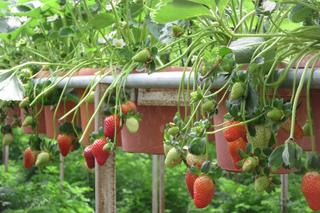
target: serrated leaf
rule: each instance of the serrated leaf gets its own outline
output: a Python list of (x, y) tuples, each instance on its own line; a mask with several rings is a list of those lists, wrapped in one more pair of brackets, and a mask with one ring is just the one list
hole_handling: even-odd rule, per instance
[(63, 37), (67, 37), (75, 35), (74, 34), (74, 33), (73, 29), (69, 27), (64, 27), (66, 28), (62, 28), (59, 33), (59, 36)]
[(152, 16), (153, 20), (159, 23), (164, 23), (171, 22), (179, 20), (188, 19), (195, 17), (204, 16), (210, 15), (210, 12), (208, 8), (200, 4), (199, 4), (192, 2), (178, 1), (174, 1), (172, 2), (168, 2), (158, 7), (152, 14)]
[(213, 8), (211, 7), (215, 6), (215, 1), (213, 0), (188, 0), (188, 1), (196, 3), (205, 5), (210, 8)]
[(283, 161), (282, 156), (282, 154), (284, 150), (284, 146), (283, 145), (279, 145), (281, 146), (276, 147), (270, 155), (268, 159), (268, 163), (270, 167), (272, 167), (279, 168), (281, 165)]
[(109, 26), (115, 22), (114, 19), (114, 18), (111, 14), (101, 13), (103, 14), (99, 14), (93, 17), (88, 23), (90, 26), (96, 29), (101, 29), (106, 27)]

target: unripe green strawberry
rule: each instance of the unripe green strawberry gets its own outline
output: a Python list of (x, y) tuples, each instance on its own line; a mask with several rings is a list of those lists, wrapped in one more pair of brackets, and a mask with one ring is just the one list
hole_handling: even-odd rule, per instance
[(282, 109), (281, 111), (280, 109), (275, 108), (271, 110), (267, 113), (267, 117), (272, 120), (272, 121), (277, 122), (281, 121), (284, 117), (284, 113)]
[(168, 153), (173, 147), (165, 143), (164, 144), (164, 152), (166, 156)]
[(19, 104), (19, 107), (22, 108), (28, 107), (30, 103), (29, 101), (29, 97), (25, 97)]
[(13, 143), (14, 139), (12, 134), (11, 133), (7, 133), (3, 135), (3, 137), (2, 141), (3, 145), (9, 145)]
[(176, 148), (173, 148), (167, 153), (165, 161), (165, 165), (168, 167), (174, 167), (179, 164), (181, 163), (182, 159), (181, 155), (180, 154)]
[(179, 127), (175, 126), (171, 127), (170, 127), (167, 132), (168, 132), (168, 134), (172, 136), (176, 136), (179, 132)]
[(42, 151), (39, 155), (38, 153), (37, 159), (35, 165), (40, 168), (42, 168), (47, 165), (50, 159), (50, 156), (48, 152)]
[(251, 171), (257, 167), (259, 163), (259, 161), (257, 157), (250, 157), (246, 159), (243, 164), (242, 169), (243, 171), (248, 172), (246, 171)]
[(204, 113), (208, 113), (212, 111), (214, 109), (215, 105), (214, 101), (210, 100), (209, 100), (205, 102), (201, 105), (202, 112)]
[(26, 127), (32, 125), (34, 121), (34, 118), (31, 116), (26, 116), (22, 124), (22, 127)]
[(268, 188), (270, 184), (269, 180), (267, 176), (261, 176), (256, 178), (254, 183), (255, 191), (259, 193), (263, 192)]
[(302, 128), (303, 130), (303, 135), (306, 136), (310, 136), (310, 134), (311, 126), (309, 121), (307, 121)]
[(89, 95), (86, 97), (85, 101), (88, 103), (93, 103), (94, 101), (95, 91), (91, 91)]
[(133, 56), (132, 60), (136, 62), (144, 63), (150, 61), (152, 59), (152, 55), (149, 49), (145, 48), (147, 49), (144, 49), (139, 52), (134, 56)]
[(247, 136), (247, 141), (252, 144), (252, 145), (254, 149), (261, 148), (259, 149), (264, 149), (268, 147), (269, 143), (272, 133), (271, 128), (270, 128), (265, 125), (261, 124), (262, 125), (258, 125), (254, 126), (255, 130), (255, 135), (253, 136), (252, 137), (248, 131)]
[(139, 121), (134, 117), (128, 117), (130, 118), (126, 119), (126, 123), (125, 124), (127, 128), (130, 133), (136, 133), (139, 129)]
[(172, 27), (173, 37), (177, 37), (175, 38), (180, 37), (185, 33), (183, 32), (185, 32), (183, 28), (181, 26), (177, 25), (173, 25)]
[(245, 93), (245, 87), (244, 83), (240, 82), (236, 82), (235, 85), (234, 83), (231, 89), (230, 98), (232, 100), (236, 100), (242, 97)]

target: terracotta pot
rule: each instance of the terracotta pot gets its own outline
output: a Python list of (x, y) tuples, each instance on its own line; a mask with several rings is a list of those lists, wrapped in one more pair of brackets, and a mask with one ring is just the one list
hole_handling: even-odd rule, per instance
[(164, 154), (163, 145), (163, 136), (165, 125), (169, 122), (171, 122), (174, 116), (177, 111), (177, 107), (173, 106), (146, 106), (138, 105), (137, 109), (139, 113), (143, 114), (142, 120), (140, 123), (140, 127), (137, 133), (133, 134), (128, 132), (127, 128), (125, 127), (121, 130), (122, 140), (122, 149), (127, 152), (141, 153), (154, 154)]
[[(60, 118), (73, 108), (75, 107), (75, 103), (68, 101), (67, 101), (65, 107), (63, 103), (62, 103), (58, 106), (52, 107), (54, 106), (44, 106), (45, 118), (46, 133), (48, 137), (53, 138), (54, 136), (54, 125), (56, 128), (56, 135), (59, 131), (58, 127), (59, 125), (59, 118)], [(71, 113), (65, 120), (64, 122), (71, 122), (73, 117), (73, 113)], [(56, 107), (58, 107), (58, 109), (56, 114), (56, 118), (54, 121), (53, 115), (54, 117), (54, 112)]]
[[(122, 134), (122, 149), (127, 152), (141, 153), (154, 154), (164, 154), (163, 145), (163, 136), (165, 125), (170, 122), (171, 122), (177, 110), (176, 102), (177, 98), (175, 98), (178, 90), (170, 89), (153, 89), (149, 90), (139, 90), (138, 101), (137, 108), (138, 112), (142, 114), (142, 120), (140, 123), (140, 127), (137, 133), (133, 134), (128, 132), (127, 128), (123, 127), (121, 134)], [(139, 97), (144, 94), (148, 94), (150, 91), (155, 93), (152, 95), (146, 95), (154, 99), (140, 102)], [(183, 71), (183, 68), (179, 67), (171, 67), (162, 71), (167, 72), (179, 72)], [(162, 97), (162, 100), (156, 100), (159, 96), (162, 92), (165, 96)]]
[[(89, 119), (90, 119), (94, 112), (94, 103), (95, 102), (91, 103), (84, 102), (84, 103), (80, 105), (80, 106), (81, 127), (83, 132), (84, 130), (88, 124)], [(97, 69), (91, 68), (83, 68), (78, 71), (78, 76), (90, 76), (94, 75), (97, 71)], [(89, 142), (89, 137), (92, 131), (93, 133), (94, 129), (94, 123), (93, 121), (90, 125), (89, 129), (85, 135), (84, 137), (83, 144), (85, 146), (87, 146)], [(83, 95), (85, 91), (85, 89), (81, 88), (75, 89), (77, 90), (75, 91), (80, 99)]]

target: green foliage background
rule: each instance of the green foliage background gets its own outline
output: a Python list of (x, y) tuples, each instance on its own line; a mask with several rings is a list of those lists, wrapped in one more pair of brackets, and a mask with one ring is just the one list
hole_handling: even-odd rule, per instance
[[(89, 171), (85, 168), (80, 149), (72, 153), (66, 158), (65, 179), (66, 180), (62, 186), (59, 180), (59, 163), (57, 158), (45, 170), (41, 171), (36, 169), (26, 170), (22, 168), (22, 155), (23, 149), (27, 146), (28, 136), (23, 134), (19, 129), (15, 131), (16, 140), (10, 152), (10, 162), (9, 173), (5, 173), (2, 164), (0, 171), (0, 212), (9, 213), (18, 213), (22, 212), (39, 213), (49, 212), (56, 213), (69, 213), (76, 212), (85, 213), (93, 212), (94, 202), (94, 173)], [(193, 213), (203, 212), (218, 213), (230, 212), (245, 213), (256, 213), (279, 212), (280, 188), (278, 187), (275, 192), (258, 194), (255, 192), (252, 184), (253, 180), (251, 175), (226, 173), (224, 177), (216, 181), (216, 194), (210, 206), (203, 210), (195, 209), (184, 184), (184, 178), (185, 166), (181, 165), (173, 169), (166, 169), (166, 182), (165, 197), (166, 213), (182, 213), (186, 212)], [(151, 186), (152, 182), (151, 171), (152, 160), (150, 155), (125, 153), (121, 151), (117, 153), (117, 210), (121, 213), (128, 213), (132, 212), (147, 213), (151, 212), (152, 205), (151, 202), (152, 195)], [(308, 208), (301, 192), (300, 187), (301, 176), (290, 173), (289, 178), (290, 182), (289, 187), (290, 192), (289, 213), (311, 212)]]

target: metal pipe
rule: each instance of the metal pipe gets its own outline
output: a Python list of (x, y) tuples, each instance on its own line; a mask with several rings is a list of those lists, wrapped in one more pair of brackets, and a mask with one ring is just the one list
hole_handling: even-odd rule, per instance
[[(157, 72), (152, 74), (142, 73), (137, 73), (129, 75), (126, 81), (126, 87), (129, 88), (178, 88), (180, 85), (183, 73), (181, 72)], [(93, 76), (75, 76), (70, 79), (69, 83), (67, 78), (63, 79), (60, 77), (50, 77), (38, 79), (33, 80), (36, 83), (42, 83), (45, 81), (49, 80), (53, 82), (60, 81), (58, 84), (58, 87), (63, 87), (68, 82), (68, 87), (75, 88), (85, 88), (94, 81), (98, 81), (97, 77)], [(311, 86), (315, 89), (320, 89), (320, 70), (319, 68), (315, 70)], [(292, 84), (294, 79), (295, 71), (291, 70), (284, 81), (281, 87), (290, 87)], [(213, 88), (220, 88), (224, 84), (226, 80), (224, 76), (220, 76), (212, 85)], [(194, 73), (186, 72), (185, 79), (185, 85), (187, 85), (190, 74), (190, 79), (191, 87), (194, 79)], [(99, 82), (106, 84), (110, 84), (114, 80), (114, 76), (107, 76)], [(296, 74), (298, 82), (300, 80), (302, 75), (303, 69), (299, 69)], [(278, 70), (278, 76), (282, 72)]]

